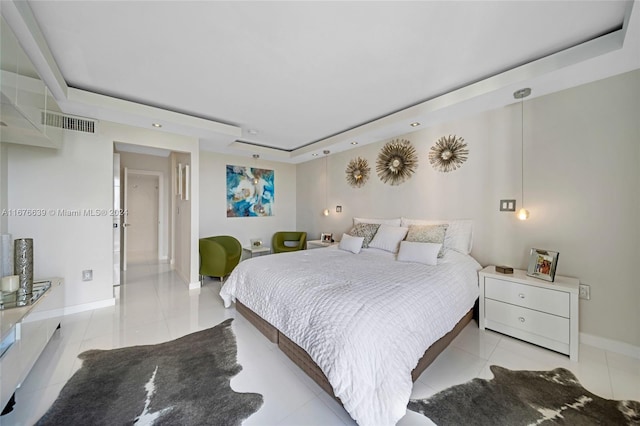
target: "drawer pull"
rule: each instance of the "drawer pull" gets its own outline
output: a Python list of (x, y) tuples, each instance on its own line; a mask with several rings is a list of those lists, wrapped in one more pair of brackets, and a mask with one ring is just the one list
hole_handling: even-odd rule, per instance
[(518, 298), (524, 299), (525, 297), (526, 296), (522, 293), (521, 292), (518, 296), (520, 297)]
[(518, 317), (518, 320), (523, 323), (525, 322), (525, 318), (523, 317)]

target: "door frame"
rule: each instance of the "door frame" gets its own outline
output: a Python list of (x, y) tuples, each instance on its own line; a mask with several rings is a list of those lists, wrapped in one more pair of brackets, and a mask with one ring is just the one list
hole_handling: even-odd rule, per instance
[[(129, 208), (125, 205), (125, 201), (128, 197), (127, 192), (128, 177), (131, 175), (155, 176), (158, 180), (158, 206), (157, 204), (158, 222), (157, 230), (158, 236), (158, 250), (157, 257), (158, 261), (163, 261), (162, 252), (163, 248), (166, 244), (162, 230), (167, 226), (166, 223), (167, 219), (164, 212), (163, 208), (165, 200), (164, 185), (164, 181), (165, 173), (160, 171), (154, 171), (125, 168), (124, 169), (125, 174), (124, 179), (123, 200), (122, 207), (125, 210)], [(121, 242), (121, 248), (124, 252), (124, 259), (126, 260), (126, 252), (125, 239), (122, 235)], [(123, 232), (127, 232), (124, 228), (124, 222), (126, 222), (128, 213), (124, 213)], [(126, 261), (124, 261), (123, 270), (126, 270)]]

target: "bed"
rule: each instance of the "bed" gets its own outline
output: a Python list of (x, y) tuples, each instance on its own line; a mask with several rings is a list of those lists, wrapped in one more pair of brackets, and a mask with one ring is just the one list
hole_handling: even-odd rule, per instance
[(226, 307), (236, 302), (236, 309), (246, 317), (328, 392), (339, 400), (350, 415), (362, 426), (395, 424), (405, 413), (413, 382), (426, 367), (448, 344), (471, 318), (471, 311), (478, 296), (477, 273), (481, 266), (468, 254), (447, 248), (436, 266), (397, 261), (396, 254), (374, 248), (364, 249), (356, 254), (334, 247), (259, 257), (242, 262), (229, 277), (220, 292)]

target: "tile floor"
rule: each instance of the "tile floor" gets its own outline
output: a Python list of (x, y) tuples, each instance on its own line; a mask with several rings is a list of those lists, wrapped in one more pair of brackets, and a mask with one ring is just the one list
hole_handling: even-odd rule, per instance
[[(244, 425), (340, 425), (356, 425), (346, 412), (259, 332), (233, 309), (224, 309), (218, 293), (221, 283), (208, 279), (202, 289), (189, 291), (185, 285), (166, 265), (139, 265), (129, 268), (118, 293), (117, 305), (64, 317), (61, 329), (55, 333), (36, 365), (16, 394), (17, 404), (13, 412), (0, 418), (2, 426), (31, 425), (46, 411), (70, 376), (79, 368), (78, 354), (90, 348), (106, 349), (141, 344), (152, 344), (176, 338), (186, 334), (213, 326), (230, 317), (235, 318), (233, 325), (238, 344), (238, 360), (244, 369), (230, 381), (234, 390), (257, 392), (264, 396), (265, 403), (259, 411), (245, 421)], [(489, 366), (495, 364), (512, 369), (548, 369), (563, 367), (572, 370), (587, 389), (605, 398), (640, 400), (640, 361), (581, 344), (579, 363), (572, 363), (566, 357), (496, 333), (480, 331), (473, 321), (420, 377), (414, 386), (413, 397), (426, 397), (452, 385), (462, 383), (476, 377), (491, 378)], [(423, 416), (409, 410), (399, 425), (423, 425), (434, 424)]]

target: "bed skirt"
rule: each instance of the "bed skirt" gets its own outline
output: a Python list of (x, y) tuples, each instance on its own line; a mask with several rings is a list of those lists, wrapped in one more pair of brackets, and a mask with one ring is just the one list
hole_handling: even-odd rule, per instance
[[(235, 309), (239, 312), (272, 342), (278, 344), (278, 347), (297, 365), (323, 389), (330, 395), (339, 401), (335, 396), (331, 385), (325, 375), (322, 371), (307, 353), (307, 352), (283, 334), (275, 327), (237, 300)], [(415, 382), (422, 373), (451, 342), (473, 318), (473, 308), (463, 316), (452, 330), (434, 343), (427, 349), (412, 372), (412, 380)]]

